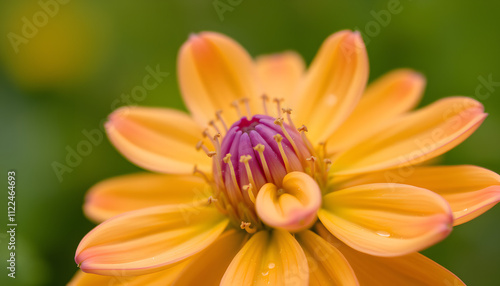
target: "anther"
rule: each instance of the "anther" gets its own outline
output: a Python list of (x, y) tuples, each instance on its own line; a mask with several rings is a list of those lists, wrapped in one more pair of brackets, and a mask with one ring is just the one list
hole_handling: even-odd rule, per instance
[(287, 173), (291, 172), (291, 170), (287, 156), (283, 148), (282, 143), (283, 137), (279, 134), (277, 134), (273, 136), (274, 139), (277, 143), (282, 157), (284, 162)]
[(244, 103), (245, 105), (248, 117), (249, 119), (252, 115), (251, 110), (250, 111), (249, 99), (247, 98), (244, 98), (240, 99), (240, 102)]
[(244, 163), (248, 178), (250, 184), (256, 185), (253, 177), (249, 163), (248, 162), (253, 158), (249, 155), (242, 155), (240, 158), (240, 162), (243, 163)]
[(217, 199), (216, 199), (211, 196), (209, 196), (208, 201), (208, 203), (209, 205), (213, 203), (217, 202)]
[(210, 120), (209, 123), (209, 125), (213, 127), (216, 131), (217, 133), (221, 133), (217, 126), (216, 125), (214, 120)]
[(291, 118), (292, 109), (290, 108), (282, 108), (283, 113), (286, 113), (287, 115), (288, 123), (293, 129), (297, 129), (296, 128)]
[(289, 134), (285, 127), (283, 123), (283, 118), (277, 118), (273, 123), (280, 126), (283, 133), (290, 143), (291, 143), (294, 150), (297, 155), (299, 156), (301, 155), (301, 151), (300, 153), (296, 144), (292, 138)]
[(265, 115), (269, 115), (268, 112), (267, 108), (267, 104), (265, 104), (269, 101), (269, 97), (265, 94), (264, 93), (261, 97), (263, 101), (263, 108)]
[(273, 101), (276, 102), (277, 106), (277, 117), (281, 117), (281, 102), (285, 101), (284, 100), (283, 98), (274, 98)]
[(253, 204), (254, 203), (255, 205), (255, 197), (253, 193), (253, 186), (254, 185), (251, 184), (243, 186), (243, 191), (247, 192), (249, 197)]
[(196, 147), (196, 151), (197, 150), (203, 149), (204, 151), (207, 155), (207, 156), (211, 157), (214, 155), (210, 155), (210, 153), (211, 151), (205, 146), (203, 141), (201, 140), (197, 143)]
[(218, 110), (217, 112), (216, 110), (216, 116), (219, 121), (221, 121), (222, 124), (224, 128), (226, 133), (227, 133), (228, 129), (228, 128), (224, 120), (221, 115), (222, 114), (222, 110)]
[(232, 163), (231, 158), (232, 155), (229, 153), (227, 153), (225, 157), (223, 159), (224, 163), (225, 163), (229, 165), (231, 177), (236, 190), (240, 191), (238, 183), (236, 177), (234, 168)]
[(315, 170), (315, 167), (317, 158), (313, 156), (310, 157), (305, 160), (312, 162), (311, 163), (311, 175), (314, 179)]
[(329, 159), (324, 159), (324, 161), (326, 172), (328, 172), (330, 168), (331, 164), (332, 166), (332, 161)]
[(267, 164), (266, 159), (264, 155), (265, 146), (262, 144), (257, 144), (253, 149), (259, 152), (259, 156), (261, 160), (262, 167), (263, 167), (266, 178), (267, 181), (271, 183), (272, 179), (269, 168)]
[(241, 230), (242, 229), (245, 229), (248, 233), (252, 234), (256, 232), (256, 228), (251, 228), (251, 223), (249, 222), (244, 222), (242, 221), (240, 225)]
[(238, 115), (238, 117), (242, 117), (242, 115), (241, 111), (239, 107), (238, 101), (236, 100), (234, 100), (231, 104), (231, 106), (235, 108)]
[(303, 125), (297, 129), (301, 134), (301, 137), (303, 141), (306, 145), (307, 148), (312, 155), (314, 152), (314, 148), (311, 143), (308, 139), (306, 135), (305, 136), (305, 132), (308, 132), (308, 128), (304, 125)]

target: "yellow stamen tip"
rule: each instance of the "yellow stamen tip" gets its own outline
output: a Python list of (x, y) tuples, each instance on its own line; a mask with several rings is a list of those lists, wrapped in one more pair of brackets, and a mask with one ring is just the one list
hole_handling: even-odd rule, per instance
[(229, 162), (232, 155), (229, 153), (227, 153), (223, 159), (224, 162), (227, 163)]
[(280, 143), (283, 139), (283, 137), (279, 134), (277, 134), (272, 137), (274, 138), (276, 142)]

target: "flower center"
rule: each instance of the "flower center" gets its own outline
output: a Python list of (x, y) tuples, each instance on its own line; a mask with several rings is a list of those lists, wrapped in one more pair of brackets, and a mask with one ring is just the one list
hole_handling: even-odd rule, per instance
[[(318, 159), (318, 155), (304, 134), (307, 130), (306, 126), (296, 129), (290, 117), (291, 109), (280, 108), (281, 100), (275, 100), (278, 110), (276, 118), (268, 115), (264, 97), (264, 110), (266, 114), (256, 114), (252, 116), (247, 105), (248, 117), (243, 117), (237, 102), (232, 104), (241, 118), (228, 128), (219, 111), (216, 115), (226, 133), (222, 136), (214, 121), (209, 123), (217, 133), (212, 137), (207, 129), (203, 135), (210, 140), (215, 150), (211, 152), (201, 140), (196, 148), (203, 149), (213, 160), (213, 178), (206, 177), (213, 186), (215, 198), (211, 198), (209, 203), (213, 203), (238, 226), (250, 233), (254, 232), (258, 229), (263, 227), (260, 217), (263, 213), (261, 208), (258, 216), (256, 208), (256, 199), (260, 190), (267, 186), (269, 197), (275, 196), (278, 200), (283, 195), (298, 194), (302, 191), (298, 184), (296, 189), (293, 184), (284, 185), (285, 181), (295, 182), (285, 178), (292, 173), (294, 177), (300, 172), (309, 177), (312, 182), (321, 178), (326, 178), (327, 163), (323, 165)], [(310, 200), (304, 195), (299, 195), (305, 206), (314, 202), (313, 208), (317, 205), (318, 199)], [(308, 206), (308, 217), (301, 218), (297, 219), (306, 222), (315, 218), (315, 212)], [(287, 115), (287, 123), (284, 122), (283, 114)], [(314, 182), (315, 188), (320, 192), (318, 185)], [(319, 193), (319, 203), (322, 198)], [(282, 209), (276, 211), (284, 213)], [(241, 100), (246, 104), (247, 100)]]

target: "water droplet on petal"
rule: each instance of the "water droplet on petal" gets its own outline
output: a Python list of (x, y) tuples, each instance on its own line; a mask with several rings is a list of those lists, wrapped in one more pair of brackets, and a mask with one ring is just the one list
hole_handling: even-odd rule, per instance
[(275, 267), (275, 263), (272, 263), (272, 262), (268, 264), (268, 268), (271, 269), (273, 269)]
[(383, 237), (390, 237), (391, 235), (389, 232), (385, 231), (377, 231), (376, 234)]
[(267, 276), (269, 273), (269, 271), (265, 272), (262, 272), (262, 276)]

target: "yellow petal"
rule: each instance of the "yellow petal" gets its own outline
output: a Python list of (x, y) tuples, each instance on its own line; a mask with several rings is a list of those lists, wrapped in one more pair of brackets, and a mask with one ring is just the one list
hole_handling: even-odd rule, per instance
[(328, 37), (322, 45), (305, 76), (304, 81), (300, 86), (292, 108), (294, 109), (295, 123), (299, 125), (305, 124), (309, 130), (308, 137), (315, 143), (326, 140), (329, 136), (347, 117), (357, 104), (365, 87), (368, 75), (368, 61), (365, 47), (359, 32), (341, 31)]
[(328, 232), (322, 225), (318, 224), (317, 231), (319, 235), (341, 251), (352, 267), (361, 285), (381, 286), (394, 285), (416, 286), (427, 285), (445, 285), (456, 286), (465, 285), (461, 280), (448, 270), (424, 256), (418, 253), (413, 253), (398, 257), (378, 257), (359, 252), (351, 248), (340, 241)]
[(321, 191), (315, 180), (308, 175), (302, 172), (291, 172), (284, 177), (281, 189), (271, 183), (265, 184), (259, 191), (256, 200), (256, 209), (257, 213), (264, 223), (275, 228), (283, 229), (294, 232), (306, 229), (313, 225), (317, 218), (316, 213), (321, 204)]
[(347, 119), (327, 140), (327, 149), (329, 153), (337, 153), (374, 134), (389, 121), (394, 120), (398, 116), (410, 110), (415, 107), (422, 95), (425, 84), (425, 78), (420, 74), (411, 70), (403, 69), (401, 70), (396, 70), (385, 75), (369, 85), (359, 103)]
[(116, 270), (116, 274), (112, 274), (108, 276), (86, 273), (79, 270), (68, 284), (68, 286), (97, 286), (102, 285), (113, 286), (141, 286), (145, 285), (158, 286), (170, 285), (179, 275), (191, 260), (188, 259), (170, 268), (149, 274), (137, 276), (124, 276), (120, 274), (120, 270)]
[(437, 166), (415, 167), (403, 169), (397, 169), (367, 174), (356, 179), (346, 181), (341, 187), (348, 187), (362, 184), (379, 183), (398, 183), (411, 185), (431, 190), (437, 193), (447, 200), (453, 212), (455, 226), (469, 221), (484, 213), (500, 201), (500, 176), (492, 171), (477, 166), (463, 165), (460, 166)]
[(309, 273), (306, 256), (298, 243), (289, 232), (279, 230), (270, 231), (262, 231), (255, 234), (250, 239), (238, 253), (229, 266), (225, 273), (220, 285), (222, 286), (245, 285), (308, 285)]
[(110, 140), (117, 149), (128, 159), (139, 166), (152, 171), (164, 173), (191, 174), (195, 164), (204, 171), (211, 171), (210, 159), (202, 152), (196, 151), (196, 145), (200, 139), (202, 132), (199, 126), (187, 115), (179, 111), (159, 108), (125, 107), (112, 112), (106, 125), (107, 134)]
[(349, 175), (417, 164), (445, 153), (463, 141), (475, 131), (486, 117), (481, 103), (466, 97), (450, 97), (438, 101), (422, 109), (407, 115), (389, 125), (375, 135), (365, 140), (334, 158), (332, 169), (333, 175)]
[(183, 271), (172, 285), (175, 286), (180, 286), (184, 285), (188, 286), (193, 285), (215, 286), (219, 285), (222, 278), (227, 268), (242, 246), (247, 233), (244, 231), (232, 229), (223, 234), (211, 245), (205, 250), (195, 257)]
[[(301, 56), (294, 52), (283, 52), (285, 53), (261, 56), (257, 58), (256, 63), (260, 83), (265, 94), (272, 98), (281, 98), (285, 99), (284, 107), (290, 107), (291, 103), (288, 99), (295, 93), (298, 85), (304, 73), (305, 65)], [(270, 114), (274, 114), (274, 110), (270, 110)]]
[(176, 263), (184, 260), (201, 251), (211, 244), (222, 232), (226, 228), (228, 221), (214, 206), (205, 204), (206, 205), (173, 205), (154, 207), (128, 212), (105, 221), (90, 232), (82, 239), (76, 251), (75, 260), (82, 270), (86, 272), (104, 275), (114, 275), (117, 270), (124, 276), (148, 274), (172, 266)]
[(318, 216), (321, 221), (330, 232), (345, 243), (359, 251), (378, 256), (398, 256), (422, 250), (442, 240), (450, 233), (453, 220), (451, 210), (447, 202), (439, 195), (431, 191), (413, 186), (398, 184), (369, 184), (348, 188), (330, 193), (323, 197), (323, 206), (318, 212)]
[(89, 190), (86, 196), (84, 207), (85, 214), (90, 218), (96, 222), (101, 222), (112, 217), (125, 212), (155, 206), (174, 204), (189, 204), (203, 201), (207, 201), (211, 194), (211, 190), (204, 180), (196, 176), (190, 175), (179, 175), (181, 176), (146, 173), (133, 174), (121, 176), (105, 180), (97, 184)]
[[(178, 69), (179, 81), (184, 101), (196, 120), (201, 126), (205, 126), (210, 120), (214, 119), (217, 110), (224, 110), (223, 115), (229, 125), (238, 119), (236, 111), (231, 107), (231, 103), (242, 98), (248, 98), (250, 106), (259, 106), (256, 68), (251, 58), (243, 47), (227, 36), (212, 32), (204, 32), (191, 35), (187, 42), (181, 47), (178, 58)], [(244, 104), (240, 109), (245, 110)]]
[(296, 237), (305, 253), (307, 255), (310, 277), (309, 284), (310, 286), (317, 285), (359, 285), (354, 272), (349, 263), (339, 250), (334, 247), (321, 237), (311, 231), (308, 230), (303, 232), (298, 233)]

